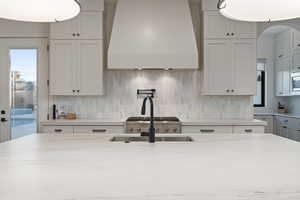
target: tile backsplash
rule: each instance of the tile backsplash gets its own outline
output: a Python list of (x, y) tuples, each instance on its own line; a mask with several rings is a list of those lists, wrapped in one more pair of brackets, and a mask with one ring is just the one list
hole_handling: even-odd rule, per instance
[(104, 74), (105, 80), (105, 95), (98, 97), (72, 97), (58, 96), (54, 97), (54, 103), (60, 106), (72, 107), (71, 109), (77, 113), (79, 119), (98, 119), (102, 118), (117, 119), (124, 119), (130, 116), (135, 116), (140, 115), (142, 100), (137, 98), (137, 89), (150, 89), (155, 88), (157, 91), (154, 101), (155, 105), (155, 116), (177, 116), (182, 120), (213, 119), (253, 119), (253, 110), (252, 97), (246, 96), (201, 96), (201, 71), (197, 70), (177, 71), (112, 71), (106, 70)]

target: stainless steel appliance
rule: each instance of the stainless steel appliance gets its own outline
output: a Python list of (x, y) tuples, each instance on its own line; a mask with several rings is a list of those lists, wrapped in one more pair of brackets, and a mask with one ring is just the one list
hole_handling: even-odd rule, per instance
[(291, 74), (292, 90), (292, 94), (295, 95), (300, 95), (300, 72), (295, 72)]
[[(154, 120), (154, 126), (157, 134), (158, 133), (181, 133), (181, 121), (176, 117), (155, 117)], [(150, 122), (150, 117), (131, 117), (126, 120), (126, 133), (147, 133), (149, 132)]]

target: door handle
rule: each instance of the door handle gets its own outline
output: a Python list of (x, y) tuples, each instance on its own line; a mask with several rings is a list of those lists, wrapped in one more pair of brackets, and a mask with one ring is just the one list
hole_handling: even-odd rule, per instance
[(1, 122), (6, 122), (9, 121), (5, 118), (1, 118)]
[(102, 133), (106, 132), (106, 129), (95, 129), (93, 130), (92, 131), (92, 132), (97, 133)]

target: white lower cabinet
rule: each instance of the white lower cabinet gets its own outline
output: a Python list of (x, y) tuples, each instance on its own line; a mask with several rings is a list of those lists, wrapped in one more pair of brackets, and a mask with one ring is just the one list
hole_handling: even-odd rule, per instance
[(222, 133), (226, 134), (231, 133), (264, 133), (264, 126), (221, 126), (200, 126), (202, 125), (196, 126), (198, 125), (190, 126), (184, 125), (182, 128), (182, 132), (183, 134), (187, 134), (191, 133), (192, 134), (196, 133), (205, 134), (215, 134)]
[(264, 126), (234, 126), (233, 129), (233, 133), (247, 133), (245, 134), (250, 133), (264, 133), (264, 128), (265, 130)]
[(265, 133), (272, 133), (276, 134), (276, 131), (274, 127), (274, 116), (272, 115), (255, 115), (255, 119), (260, 120), (267, 122), (267, 126), (265, 128)]
[(187, 134), (190, 133), (199, 133), (206, 134), (223, 133), (232, 133), (232, 126), (183, 126), (182, 128), (182, 132)]
[(43, 126), (42, 129), (42, 133), (50, 133), (65, 134), (73, 134), (73, 126)]
[(97, 134), (108, 134), (106, 133), (113, 134), (117, 134), (124, 133), (124, 126), (74, 126), (74, 133), (80, 133)]
[(86, 134), (119, 134), (124, 133), (124, 126), (120, 125), (100, 126), (101, 125), (97, 126), (42, 126), (42, 133), (55, 133), (59, 134), (59, 133), (63, 134), (67, 133), (74, 134), (81, 134), (79, 133)]

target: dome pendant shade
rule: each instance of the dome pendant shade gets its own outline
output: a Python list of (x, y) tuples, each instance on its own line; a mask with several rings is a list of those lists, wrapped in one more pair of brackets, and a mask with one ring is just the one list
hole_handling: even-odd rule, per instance
[(8, 19), (12, 20), (30, 22), (51, 22), (62, 21), (70, 19), (76, 16), (80, 13), (80, 5), (78, 0), (0, 0), (0, 18)]
[(292, 19), (300, 17), (300, 0), (219, 0), (218, 7), (220, 13), (226, 17), (236, 20), (252, 22), (265, 22), (278, 21)]

